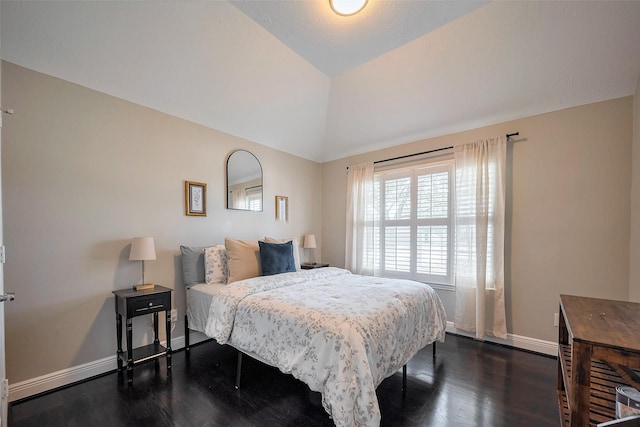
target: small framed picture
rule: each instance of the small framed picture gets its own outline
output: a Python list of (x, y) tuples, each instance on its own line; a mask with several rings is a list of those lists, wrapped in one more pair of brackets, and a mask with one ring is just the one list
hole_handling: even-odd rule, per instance
[(205, 183), (190, 181), (185, 181), (185, 214), (189, 216), (206, 216), (206, 190), (207, 184)]
[(276, 220), (285, 222), (288, 221), (288, 197), (284, 196), (276, 196), (275, 198), (276, 216)]

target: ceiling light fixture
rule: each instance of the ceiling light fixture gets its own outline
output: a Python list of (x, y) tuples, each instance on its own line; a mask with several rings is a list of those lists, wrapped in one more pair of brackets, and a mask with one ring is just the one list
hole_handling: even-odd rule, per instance
[(356, 14), (364, 8), (368, 1), (369, 0), (329, 0), (331, 8), (336, 14), (344, 16), (348, 16)]

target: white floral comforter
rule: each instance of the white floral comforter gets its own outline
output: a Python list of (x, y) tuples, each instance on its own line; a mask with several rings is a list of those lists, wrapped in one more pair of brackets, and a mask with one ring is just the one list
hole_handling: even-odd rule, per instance
[(444, 341), (446, 317), (441, 301), (433, 289), (424, 284), (411, 281), (353, 275), (347, 270), (330, 267), (243, 280), (226, 286), (213, 298), (205, 333), (223, 345), (228, 342), (238, 349), (254, 356), (305, 382), (312, 390), (321, 392), (323, 405), (337, 426), (379, 426), (380, 414), (375, 389), (387, 377), (393, 374), (413, 357), (418, 350), (435, 341)]

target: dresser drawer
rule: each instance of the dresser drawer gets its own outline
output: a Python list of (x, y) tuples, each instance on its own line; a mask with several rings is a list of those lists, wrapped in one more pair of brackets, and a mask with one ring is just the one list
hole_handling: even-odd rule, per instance
[(167, 310), (170, 305), (170, 294), (168, 293), (162, 294), (150, 295), (127, 299), (127, 317), (134, 317), (140, 315), (163, 311)]

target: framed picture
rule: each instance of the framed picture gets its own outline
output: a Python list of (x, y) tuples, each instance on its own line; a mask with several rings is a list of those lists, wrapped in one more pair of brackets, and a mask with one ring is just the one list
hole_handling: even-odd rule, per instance
[(285, 222), (288, 221), (288, 197), (284, 196), (275, 196), (276, 216), (276, 220)]
[(185, 181), (185, 214), (189, 216), (206, 216), (206, 188), (207, 184), (205, 183), (190, 181)]

